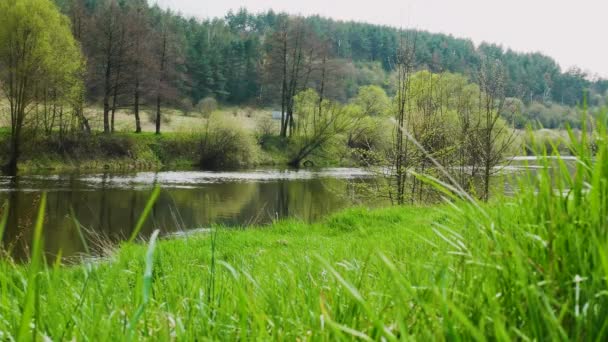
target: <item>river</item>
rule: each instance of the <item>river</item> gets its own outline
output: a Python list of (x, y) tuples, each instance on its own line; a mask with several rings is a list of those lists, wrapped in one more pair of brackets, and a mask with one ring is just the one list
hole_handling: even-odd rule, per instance
[(61, 251), (62, 255), (68, 258), (81, 255), (86, 251), (79, 230), (89, 248), (98, 247), (99, 242), (115, 243), (130, 235), (155, 185), (160, 185), (162, 192), (140, 234), (144, 238), (157, 228), (165, 235), (207, 228), (213, 225), (240, 227), (256, 224), (265, 224), (281, 218), (295, 218), (307, 221), (316, 220), (331, 213), (353, 205), (378, 203), (367, 203), (359, 193), (357, 183), (372, 182), (372, 177), (362, 169), (342, 168), (329, 168), (316, 170), (262, 169), (234, 172), (175, 171), (159, 172), (141, 172), (129, 174), (83, 174), (27, 175), (16, 177), (0, 177), (0, 201), (10, 203), (11, 209), (3, 243), (17, 261), (26, 260), (41, 195), (45, 191), (48, 197), (44, 225), (44, 239), (47, 258), (52, 259)]

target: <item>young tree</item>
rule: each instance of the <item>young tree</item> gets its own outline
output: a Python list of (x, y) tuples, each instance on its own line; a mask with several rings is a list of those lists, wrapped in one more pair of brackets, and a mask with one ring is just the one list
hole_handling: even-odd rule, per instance
[(156, 106), (155, 131), (156, 135), (161, 133), (162, 107), (163, 103), (177, 98), (177, 84), (183, 75), (178, 67), (181, 59), (181, 46), (180, 42), (175, 34), (176, 30), (171, 12), (164, 12), (160, 14), (158, 26), (155, 31), (158, 39), (153, 50), (153, 56), (155, 63), (156, 79), (155, 100)]
[(302, 162), (311, 155), (325, 150), (330, 147), (337, 137), (346, 133), (350, 128), (354, 121), (352, 116), (350, 116), (346, 107), (340, 104), (328, 100), (322, 101), (318, 93), (310, 88), (297, 94), (294, 98), (295, 110), (299, 118), (298, 125), (290, 137), (290, 144), (291, 154), (289, 164), (294, 167), (299, 167)]
[(407, 170), (410, 162), (408, 152), (408, 139), (405, 134), (406, 126), (410, 116), (410, 112), (408, 107), (410, 92), (411, 75), (414, 69), (416, 46), (416, 38), (402, 37), (401, 45), (396, 58), (396, 68), (397, 78), (396, 82), (397, 92), (395, 99), (395, 120), (397, 124), (395, 131), (391, 162), (394, 172), (395, 185), (391, 198), (395, 200), (397, 204), (401, 205), (405, 203), (405, 188), (407, 177)]
[(504, 109), (506, 94), (505, 89), (506, 77), (504, 68), (500, 61), (489, 57), (484, 57), (479, 72), (479, 82), (481, 90), (479, 105), (479, 128), (476, 133), (475, 139), (478, 146), (477, 150), (480, 151), (480, 161), (482, 169), (483, 188), (481, 196), (484, 201), (489, 200), (490, 184), (491, 177), (495, 172), (495, 168), (503, 161), (504, 155), (510, 147), (514, 138), (514, 133), (501, 118), (501, 113)]
[(390, 100), (385, 91), (380, 87), (376, 85), (366, 85), (368, 86), (363, 86), (358, 89), (358, 93), (353, 102), (358, 106), (359, 106), (365, 115), (378, 117), (386, 115), (390, 107)]
[[(73, 36), (81, 44), (81, 51), (85, 50), (83, 49), (82, 42), (90, 23), (90, 16), (86, 9), (85, 2), (87, 0), (71, 0), (65, 3), (68, 7), (66, 10), (66, 15), (70, 18)], [(73, 108), (73, 115), (77, 118), (79, 129), (87, 133), (91, 133), (91, 128), (88, 120), (84, 114), (84, 110), (86, 98), (86, 92), (83, 86), (78, 94), (78, 98), (74, 99)], [(84, 81), (86, 78), (86, 68), (82, 68), (81, 73), (78, 77)]]
[(77, 44), (72, 35), (68, 19), (59, 13), (55, 5), (50, 0), (8, 0), (0, 2), (0, 83), (9, 103), (11, 124), (10, 153), (8, 162), (4, 166), (4, 171), (9, 174), (16, 174), (20, 151), (21, 137), (26, 117), (36, 102), (36, 88), (49, 83), (61, 89), (77, 88), (80, 82), (77, 77), (82, 66), (82, 58)]

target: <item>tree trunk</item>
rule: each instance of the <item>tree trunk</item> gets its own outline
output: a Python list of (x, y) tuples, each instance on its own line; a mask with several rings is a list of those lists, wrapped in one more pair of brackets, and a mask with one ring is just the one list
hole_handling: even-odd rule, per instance
[(156, 110), (156, 134), (160, 134), (161, 120), (161, 112), (162, 84), (164, 80), (164, 74), (166, 61), (167, 35), (166, 30), (163, 34), (163, 38), (160, 62), (160, 72), (159, 81), (157, 89)]
[(282, 61), (283, 65), (282, 72), (282, 78), (281, 101), (281, 122), (280, 137), (284, 138), (286, 137), (287, 123), (288, 117), (286, 116), (287, 98), (287, 33), (285, 33), (283, 39)]
[(20, 140), (21, 130), (19, 126), (18, 126), (13, 129), (13, 133), (11, 134), (9, 158), (7, 162), (3, 167), (3, 172), (10, 176), (17, 176), (18, 162), (21, 153), (20, 144)]
[[(136, 52), (134, 69), (135, 73), (134, 78), (135, 83), (134, 88), (134, 113), (136, 129), (135, 128), (135, 133), (141, 133), (140, 110), (139, 111), (140, 99), (140, 60), (142, 51), (140, 51), (141, 43), (141, 38), (142, 38), (140, 34), (141, 30), (138, 30), (135, 35), (135, 54)], [(141, 19), (141, 9), (137, 10), (138, 19), (142, 20)]]
[(157, 95), (156, 104), (156, 111), (155, 128), (155, 132), (156, 134), (160, 134), (161, 122), (161, 98), (160, 91)]
[(139, 84), (137, 80), (136, 82), (136, 88), (134, 96), (134, 113), (135, 119), (136, 129), (135, 133), (141, 133), (142, 129), (141, 128), (140, 116), (139, 109), (139, 88), (138, 90)]
[(116, 101), (114, 97), (111, 113), (110, 128), (110, 132), (113, 133), (115, 129), (114, 130), (115, 124), (115, 109), (116, 111), (115, 103)]
[(135, 133), (141, 133), (141, 126), (139, 109), (140, 93), (139, 66), (139, 62), (136, 62), (135, 79), (134, 103), (134, 112), (136, 128)]
[(104, 133), (109, 134), (110, 132), (110, 124), (109, 119), (110, 107), (109, 100), (111, 88), (110, 82), (111, 68), (111, 64), (109, 60), (106, 67), (105, 78), (105, 82), (103, 102), (103, 113), (104, 129)]

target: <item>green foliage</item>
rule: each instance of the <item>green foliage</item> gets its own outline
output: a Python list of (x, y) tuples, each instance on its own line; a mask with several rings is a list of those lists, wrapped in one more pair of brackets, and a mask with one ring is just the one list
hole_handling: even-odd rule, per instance
[(362, 117), (357, 117), (355, 122), (348, 134), (348, 146), (355, 149), (360, 149), (366, 151), (374, 151), (378, 153), (385, 153), (390, 147), (392, 136), (386, 133), (392, 131), (395, 126), (385, 118), (380, 118), (364, 116)]
[(78, 46), (71, 33), (68, 19), (60, 13), (53, 3), (48, 0), (11, 0), (0, 3), (0, 86), (8, 100), (10, 112), (11, 142), (10, 154), (3, 170), (10, 174), (16, 174), (20, 155), (21, 134), (29, 116), (33, 111), (33, 105), (46, 100), (51, 93), (55, 107), (65, 104), (76, 105), (82, 97), (82, 78), (83, 60)]
[[(68, 19), (59, 13), (54, 4), (47, 0), (21, 0), (17, 1), (5, 1), (0, 4), (0, 17), (2, 24), (0, 28), (0, 54), (2, 63), (6, 67), (16, 66), (15, 70), (3, 70), (2, 74), (5, 78), (8, 72), (20, 77), (27, 76), (33, 78), (33, 82), (64, 80), (75, 86), (79, 84), (76, 78), (81, 67), (82, 60), (77, 44), (72, 36)], [(11, 64), (8, 60), (12, 56), (22, 56), (23, 60), (18, 64)]]
[(373, 85), (360, 87), (356, 96), (353, 101), (355, 105), (359, 106), (364, 115), (371, 116), (386, 116), (390, 108), (390, 100), (385, 91), (381, 87)]
[(54, 4), (47, 0), (20, 0), (18, 1), (3, 1), (0, 6), (0, 78), (8, 96), (12, 97), (18, 95), (12, 93), (9, 88), (9, 77), (14, 83), (19, 79), (27, 78), (30, 82), (24, 83), (23, 95), (26, 106), (34, 101), (36, 95), (34, 89), (52, 88), (60, 91), (64, 98), (71, 99), (79, 96), (82, 84), (80, 72), (83, 66), (83, 62), (78, 45), (72, 36), (68, 19), (59, 13)]
[(533, 102), (522, 110), (521, 117), (517, 122), (517, 128), (524, 128), (529, 124), (537, 128), (560, 129), (564, 129), (568, 126), (573, 127), (580, 128), (580, 118), (577, 112), (577, 109), (557, 104), (558, 103), (545, 103)]
[(216, 100), (212, 97), (207, 97), (201, 100), (200, 100), (196, 106), (197, 111), (201, 113), (203, 116), (208, 118), (214, 111), (218, 109), (218, 105)]
[(209, 169), (230, 168), (238, 168), (253, 165), (257, 162), (259, 155), (259, 148), (252, 133), (243, 128), (236, 118), (228, 117), (217, 114), (211, 116), (208, 121), (206, 129), (202, 135), (199, 147), (200, 159), (200, 167)]
[(312, 88), (299, 92), (294, 98), (295, 106), (296, 123), (294, 133), (289, 140), (290, 160), (289, 164), (296, 167), (307, 158), (320, 155), (327, 153), (336, 153), (339, 148), (345, 146), (344, 135), (348, 133), (356, 121), (356, 117), (357, 113), (353, 113), (352, 108), (329, 100), (323, 100)]
[(354, 98), (359, 90), (361, 86), (374, 85), (378, 86), (388, 91), (392, 90), (389, 81), (390, 75), (389, 71), (385, 70), (380, 62), (343, 62), (344, 73), (344, 85), (347, 98)]
[(557, 130), (541, 129), (539, 130), (535, 130), (531, 132), (523, 131), (522, 132), (520, 139), (521, 140), (519, 153), (524, 153), (528, 155), (533, 155), (540, 151), (545, 151), (549, 154), (558, 153), (562, 155), (571, 155), (572, 153), (569, 148), (568, 143), (568, 133), (564, 130)]

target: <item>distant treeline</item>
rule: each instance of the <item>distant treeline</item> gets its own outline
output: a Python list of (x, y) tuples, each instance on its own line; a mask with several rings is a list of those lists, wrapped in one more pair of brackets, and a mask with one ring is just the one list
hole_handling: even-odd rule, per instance
[[(176, 105), (193, 106), (206, 97), (213, 97), (223, 102), (233, 104), (278, 104), (280, 97), (272, 93), (272, 70), (268, 64), (273, 50), (283, 31), (299, 27), (328, 51), (327, 58), (336, 61), (342, 66), (340, 84), (331, 85), (340, 88), (328, 95), (342, 101), (353, 96), (360, 85), (373, 84), (382, 86), (391, 94), (390, 76), (395, 67), (395, 59), (403, 36), (414, 37), (416, 44), (415, 56), (417, 69), (427, 69), (433, 72), (450, 72), (465, 74), (474, 81), (484, 55), (501, 61), (507, 72), (506, 96), (520, 99), (526, 103), (537, 102), (573, 106), (581, 103), (586, 93), (590, 106), (608, 91), (608, 80), (594, 80), (579, 69), (561, 70), (555, 60), (539, 53), (518, 53), (486, 42), (476, 48), (471, 40), (455, 38), (447, 35), (353, 22), (338, 21), (317, 16), (301, 18), (271, 11), (255, 15), (244, 10), (229, 13), (223, 18), (200, 20), (190, 18), (150, 5), (144, 0), (55, 0), (63, 12), (71, 19), (75, 37), (81, 42), (89, 66), (86, 86), (88, 100), (105, 100), (107, 108), (133, 105), (135, 95), (145, 104), (153, 105), (157, 100), (159, 78), (163, 89), (163, 102), (170, 101)], [(293, 35), (288, 39), (299, 39)]]

